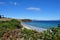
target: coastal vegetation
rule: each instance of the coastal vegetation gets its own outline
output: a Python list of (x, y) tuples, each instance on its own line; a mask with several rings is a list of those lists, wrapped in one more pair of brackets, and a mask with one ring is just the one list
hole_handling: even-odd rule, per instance
[(7, 21), (2, 21), (1, 19), (0, 24), (0, 38), (1, 40), (5, 40), (9, 39), (10, 40), (15, 40), (23, 38), (25, 40), (37, 40), (38, 38), (38, 32), (33, 30), (29, 30), (25, 28), (23, 29), (22, 30), (23, 26), (22, 27), (21, 22), (15, 19), (14, 19)]
[(15, 19), (11, 19), (13, 20), (5, 21), (0, 21), (0, 38), (3, 37), (4, 33), (8, 33), (12, 31), (13, 30), (22, 28), (21, 22), (20, 22)]
[(57, 28), (51, 28), (46, 31), (42, 32), (42, 36), (41, 34), (43, 40), (60, 40), (60, 26), (59, 24)]
[[(22, 29), (23, 27), (23, 25), (21, 25), (21, 21), (19, 21), (16, 19), (12, 19), (10, 20), (5, 20), (7, 21), (0, 20), (0, 40), (60, 40), (60, 25), (57, 26), (59, 27), (54, 28), (50, 28), (42, 32), (38, 32), (34, 30), (31, 30), (26, 28)], [(24, 22), (26, 22), (25, 19)]]
[(29, 30), (25, 28), (25, 30), (24, 28), (21, 32), (24, 38), (24, 40), (38, 40), (39, 38), (38, 39), (39, 34), (38, 36), (39, 33), (33, 30)]

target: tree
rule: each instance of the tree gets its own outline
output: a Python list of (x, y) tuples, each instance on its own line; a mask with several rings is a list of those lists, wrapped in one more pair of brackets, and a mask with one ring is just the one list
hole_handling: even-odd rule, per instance
[(1, 14), (0, 17), (1, 19)]
[(0, 15), (0, 18), (5, 18), (4, 15)]

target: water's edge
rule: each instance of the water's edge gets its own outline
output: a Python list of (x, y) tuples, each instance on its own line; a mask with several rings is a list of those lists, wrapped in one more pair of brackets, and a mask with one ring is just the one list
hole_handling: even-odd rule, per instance
[(26, 23), (22, 23), (23, 26), (28, 29), (34, 30), (40, 32), (47, 30), (47, 29), (37, 27), (25, 24)]

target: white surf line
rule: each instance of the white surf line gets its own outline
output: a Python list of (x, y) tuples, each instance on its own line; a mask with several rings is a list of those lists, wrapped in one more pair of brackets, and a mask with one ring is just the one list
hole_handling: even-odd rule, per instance
[(47, 29), (37, 27), (29, 25), (26, 25), (26, 26), (31, 28), (33, 30), (37, 30), (35, 31), (41, 32), (47, 30)]
[(37, 27), (29, 25), (27, 25), (23, 23), (22, 23), (25, 29), (26, 28), (32, 30), (37, 30), (35, 31), (41, 32), (47, 30), (47, 29)]

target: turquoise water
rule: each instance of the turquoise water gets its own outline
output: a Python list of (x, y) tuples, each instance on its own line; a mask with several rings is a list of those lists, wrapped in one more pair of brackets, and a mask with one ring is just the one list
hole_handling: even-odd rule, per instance
[(33, 26), (40, 28), (46, 28), (47, 29), (48, 28), (55, 27), (59, 26), (57, 25), (60, 24), (60, 21), (33, 21), (31, 22), (25, 22), (25, 24)]

